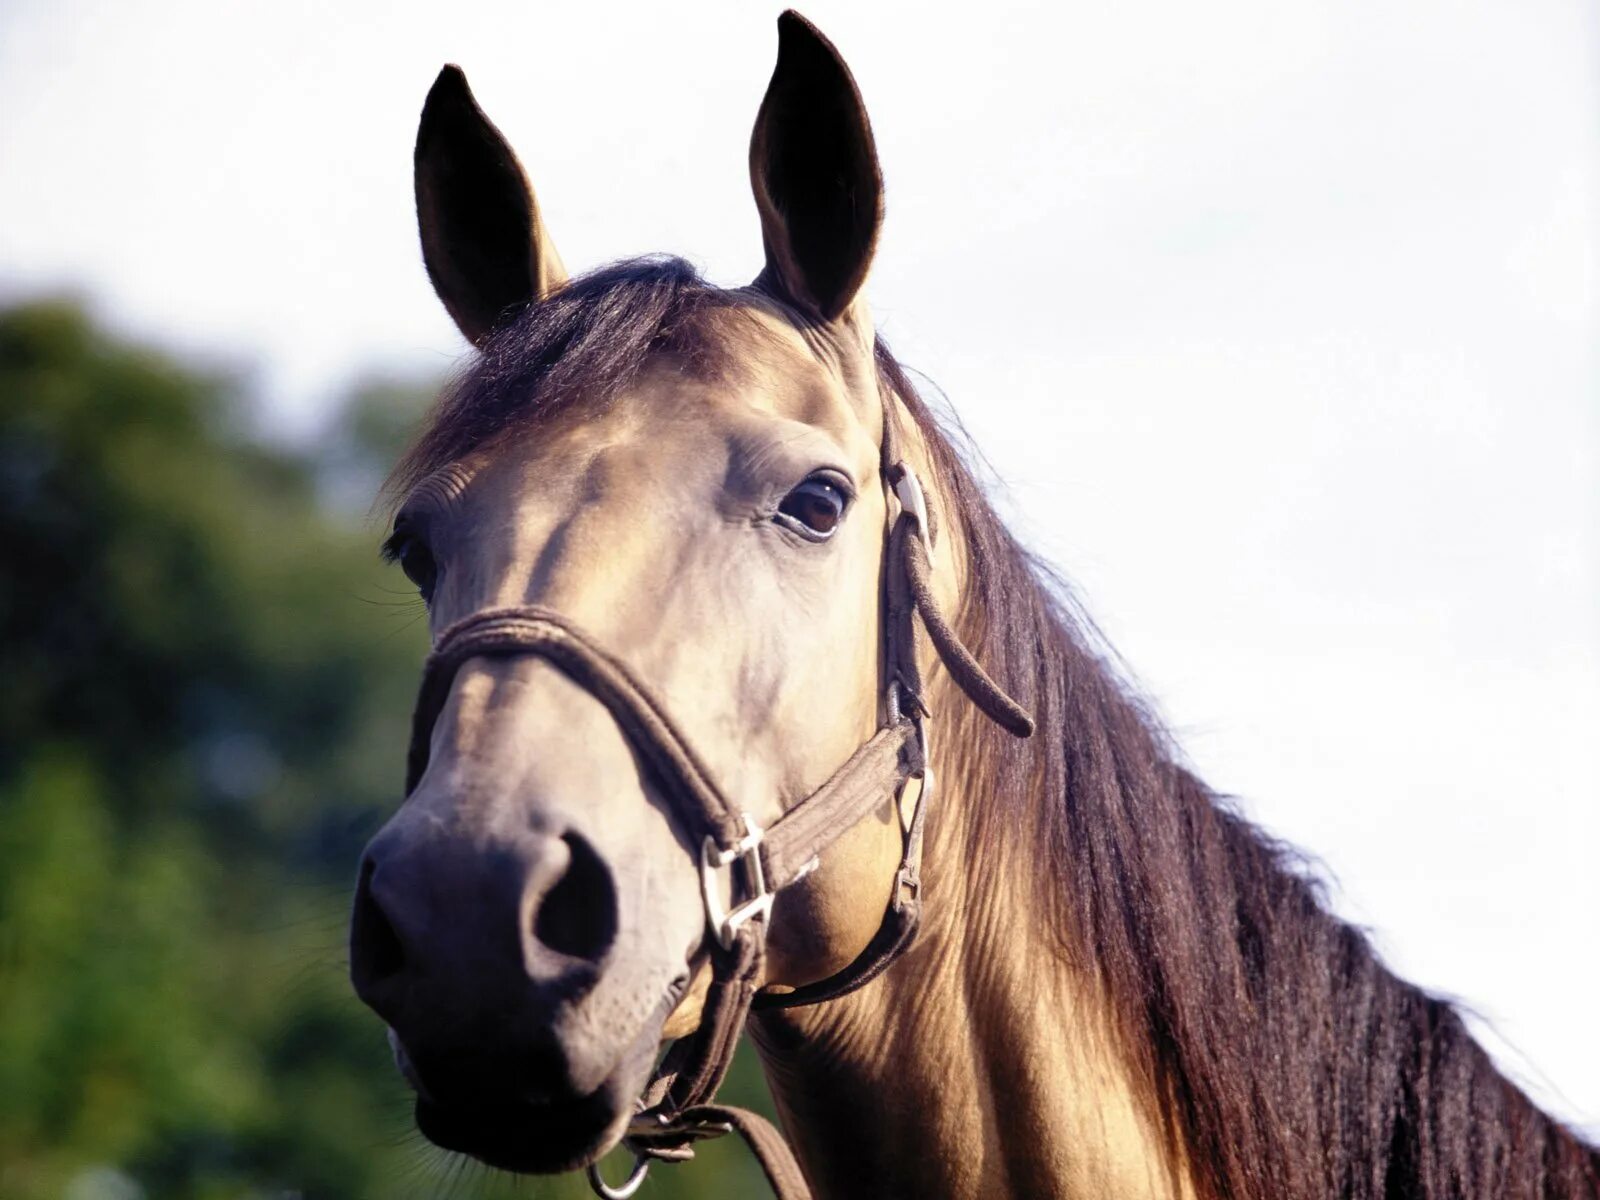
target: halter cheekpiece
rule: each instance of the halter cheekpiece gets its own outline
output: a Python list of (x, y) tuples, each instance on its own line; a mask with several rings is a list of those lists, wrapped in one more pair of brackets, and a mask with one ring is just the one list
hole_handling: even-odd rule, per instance
[[(926, 707), (917, 659), (917, 616), (956, 683), (989, 718), (1019, 737), (1032, 733), (1032, 719), (979, 666), (938, 611), (929, 581), (934, 533), (920, 479), (898, 452), (893, 398), (886, 395), (879, 470), (899, 509), (889, 518), (882, 618), (885, 663), (881, 726), (821, 787), (789, 808), (766, 829), (729, 801), (650, 688), (623, 663), (557, 612), (537, 606), (505, 607), (473, 613), (442, 632), (427, 660), (413, 717), (405, 790), (409, 796), (426, 770), (432, 730), (460, 665), (472, 658), (532, 655), (550, 662), (601, 703), (650, 768), (699, 854), (712, 974), (700, 1027), (668, 1049), (622, 1141), (636, 1156), (629, 1180), (613, 1188), (591, 1165), (588, 1179), (599, 1197), (623, 1200), (637, 1192), (652, 1159), (679, 1161), (692, 1157), (694, 1141), (737, 1131), (748, 1141), (780, 1200), (805, 1200), (810, 1194), (792, 1153), (777, 1130), (757, 1113), (713, 1103), (751, 1008), (803, 1006), (843, 996), (876, 978), (910, 945), (921, 913), (919, 872), (925, 814), (933, 789)], [(877, 933), (852, 963), (826, 979), (785, 992), (756, 992), (763, 973), (769, 916), (775, 895), (817, 867), (821, 854), (847, 830), (902, 793), (913, 780), (920, 782), (909, 814), (901, 806), (902, 854), (887, 908)]]

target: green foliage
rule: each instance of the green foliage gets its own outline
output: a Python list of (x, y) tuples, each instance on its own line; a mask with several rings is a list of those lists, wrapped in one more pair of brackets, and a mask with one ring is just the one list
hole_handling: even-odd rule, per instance
[[(71, 304), (33, 303), (0, 312), (0, 855), (0, 1196), (13, 1200), (261, 1197), (584, 1196), (581, 1180), (514, 1181), (436, 1152), (411, 1131), (408, 1098), (390, 1063), (380, 1023), (353, 998), (344, 974), (344, 925), (348, 886), (360, 847), (397, 800), (408, 710), (426, 634), (419, 600), (374, 554), (379, 532), (365, 514), (375, 486), (424, 397), (421, 389), (387, 381), (360, 387), (318, 452), (267, 446), (244, 433), (238, 385), (108, 337)], [(646, 1195), (759, 1195), (758, 1176), (739, 1146), (707, 1148), (695, 1165), (656, 1172)], [(761, 1102), (763, 1089), (747, 1058), (732, 1081), (736, 1099)]]

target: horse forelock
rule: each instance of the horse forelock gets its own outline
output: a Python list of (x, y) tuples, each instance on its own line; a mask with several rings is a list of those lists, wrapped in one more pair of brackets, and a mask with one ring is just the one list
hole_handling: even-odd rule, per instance
[(382, 496), (394, 505), (425, 478), (511, 432), (527, 428), (580, 404), (604, 406), (634, 379), (654, 355), (673, 354), (690, 370), (711, 374), (730, 365), (724, 341), (708, 335), (705, 314), (714, 309), (732, 309), (737, 295), (707, 283), (685, 259), (664, 256), (625, 260), (569, 281), (547, 298), (508, 315), (443, 392), (419, 434), (385, 481)]

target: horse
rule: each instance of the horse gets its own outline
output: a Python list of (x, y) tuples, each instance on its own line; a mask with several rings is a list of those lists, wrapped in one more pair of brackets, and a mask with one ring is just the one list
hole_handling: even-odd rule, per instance
[[(651, 1161), (688, 1158), (698, 1137), (745, 1133), (781, 1196), (1392, 1198), (1600, 1197), (1600, 1152), (1544, 1113), (1494, 1067), (1451, 1006), (1391, 974), (1362, 933), (1333, 916), (1312, 871), (1196, 777), (1049, 572), (1006, 530), (968, 464), (968, 456), (875, 331), (863, 292), (883, 220), (881, 171), (861, 94), (834, 46), (799, 15), (786, 12), (749, 159), (766, 261), (749, 287), (715, 288), (678, 258), (637, 259), (569, 278), (517, 158), (451, 66), (429, 92), (417, 136), (414, 179), (424, 261), (437, 295), (475, 350), (389, 481), (396, 515), (384, 549), (421, 591), (434, 639), (414, 717), (406, 800), (363, 853), (350, 928), (353, 987), (383, 1019), (425, 1137), (514, 1173), (588, 1170), (601, 1196), (630, 1195)], [(786, 1136), (713, 1098), (743, 1028), (756, 1044)], [(627, 1185), (606, 1184), (593, 1164), (620, 1140), (638, 1156)]]

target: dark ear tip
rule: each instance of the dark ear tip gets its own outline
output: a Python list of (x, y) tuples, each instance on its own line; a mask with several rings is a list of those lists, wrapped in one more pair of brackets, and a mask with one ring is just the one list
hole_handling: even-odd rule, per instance
[(837, 57), (837, 51), (825, 35), (808, 19), (796, 10), (788, 8), (778, 17), (780, 49), (794, 40), (818, 44)]
[(424, 147), (447, 135), (445, 131), (454, 128), (464, 119), (481, 115), (464, 73), (457, 64), (448, 64), (443, 67), (429, 91), (423, 106), (418, 132), (416, 151), (420, 155)]
[(465, 73), (458, 65), (451, 63), (445, 65), (440, 71), (429, 91), (427, 101), (430, 105), (438, 100), (451, 99), (462, 97), (471, 98), (471, 93)]

